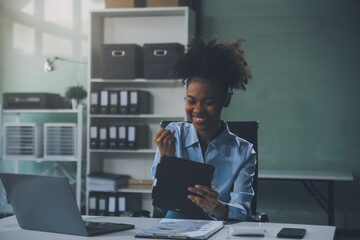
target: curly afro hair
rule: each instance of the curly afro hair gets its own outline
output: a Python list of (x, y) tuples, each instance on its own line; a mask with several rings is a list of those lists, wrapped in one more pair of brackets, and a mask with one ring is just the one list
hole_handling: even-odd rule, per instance
[(198, 37), (194, 37), (188, 45), (187, 51), (184, 56), (180, 58), (174, 68), (174, 75), (178, 78), (182, 78), (184, 84), (189, 84), (192, 80), (192, 78), (201, 78), (205, 79), (221, 89), (222, 90), (226, 91), (230, 90), (230, 93), (234, 89), (246, 90), (245, 86), (248, 82), (248, 80), (252, 78), (250, 70), (244, 57), (244, 53), (240, 48), (243, 40), (240, 40), (234, 43), (220, 43), (216, 38), (206, 43)]

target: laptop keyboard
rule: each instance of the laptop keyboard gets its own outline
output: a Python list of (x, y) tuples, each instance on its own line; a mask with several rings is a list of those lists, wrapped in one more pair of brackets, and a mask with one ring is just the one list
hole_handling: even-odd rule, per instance
[(93, 222), (85, 221), (84, 223), (86, 228), (95, 229), (110, 229), (108, 230), (114, 229), (118, 229), (120, 224), (105, 222)]

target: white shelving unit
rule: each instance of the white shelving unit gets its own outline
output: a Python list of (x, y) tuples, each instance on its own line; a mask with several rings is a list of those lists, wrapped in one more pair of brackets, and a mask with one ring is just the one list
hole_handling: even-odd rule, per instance
[[(152, 96), (151, 114), (130, 115), (114, 114), (88, 114), (88, 137), (90, 125), (119, 125), (123, 124), (148, 125), (150, 130), (149, 143), (150, 147), (146, 149), (129, 150), (89, 149), (89, 139), (87, 139), (87, 173), (100, 171), (123, 174), (127, 174), (136, 179), (151, 179), (150, 171), (157, 145), (152, 141), (153, 137), (159, 129), (160, 120), (172, 120), (177, 121), (186, 119), (184, 108), (185, 89), (180, 80), (164, 80), (132, 79), (110, 80), (101, 78), (101, 64), (102, 44), (125, 44), (130, 43), (142, 46), (146, 43), (179, 43), (186, 46), (190, 36), (194, 35), (194, 13), (187, 7), (166, 7), (162, 8), (107, 9), (98, 11), (91, 11), (90, 16), (90, 57), (88, 73), (89, 78), (88, 85), (89, 93), (93, 90), (117, 90), (121, 89), (134, 90), (145, 90), (150, 92)], [(150, 211), (152, 210), (150, 194), (152, 190), (146, 189), (122, 189), (118, 192), (131, 193), (143, 193), (143, 208)], [(89, 195), (87, 193), (87, 204)]]
[[(3, 109), (0, 104), (0, 131), (3, 136), (3, 126), (5, 122), (3, 119), (6, 115), (15, 115), (15, 123), (21, 123), (21, 116), (27, 114), (72, 114), (77, 116), (76, 125), (77, 134), (76, 139), (77, 142), (76, 157), (68, 158), (70, 157), (56, 157), (46, 158), (42, 156), (34, 158), (30, 157), (29, 158), (21, 157), (21, 159), (12, 158), (5, 158), (5, 153), (2, 152), (1, 157), (0, 155), (1, 160), (13, 161), (15, 165), (14, 170), (15, 173), (19, 173), (19, 165), (21, 161), (45, 162), (46, 161), (50, 162), (54, 162), (54, 167), (60, 167), (57, 162), (72, 162), (76, 163), (76, 200), (80, 210), (81, 206), (81, 185), (82, 177), (81, 179), (82, 169), (82, 158), (83, 150), (82, 152), (83, 140), (83, 109), (82, 105), (79, 105), (78, 109), (11, 109)], [(1, 141), (3, 138), (1, 135)]]

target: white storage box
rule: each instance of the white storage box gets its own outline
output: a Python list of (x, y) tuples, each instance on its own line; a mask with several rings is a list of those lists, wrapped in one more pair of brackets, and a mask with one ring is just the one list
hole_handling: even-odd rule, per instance
[(70, 123), (44, 123), (44, 160), (50, 159), (49, 160), (53, 159), (64, 160), (74, 160), (77, 155), (77, 125)]
[(41, 157), (42, 153), (42, 128), (34, 123), (4, 123), (4, 159), (12, 159), (16, 160), (29, 159), (29, 160), (34, 159)]

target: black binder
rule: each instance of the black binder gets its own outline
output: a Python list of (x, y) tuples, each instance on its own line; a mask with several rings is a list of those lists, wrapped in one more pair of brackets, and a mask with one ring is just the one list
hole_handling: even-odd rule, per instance
[(108, 127), (106, 126), (102, 126), (100, 127), (99, 128), (99, 148), (104, 149), (108, 148)]
[(107, 201), (108, 199), (108, 203), (107, 205), (108, 209), (107, 210), (107, 214), (110, 216), (117, 216), (118, 213), (117, 208), (117, 198), (116, 193), (109, 193), (108, 197)]
[(125, 126), (118, 126), (118, 148), (121, 149), (126, 149), (127, 147), (127, 127)]
[(113, 114), (117, 114), (118, 112), (119, 96), (119, 95), (118, 91), (109, 91), (109, 97), (110, 113)]
[(98, 215), (100, 215), (104, 216), (108, 215), (108, 194), (106, 193), (99, 193), (98, 204)]
[(126, 90), (121, 90), (119, 93), (119, 113), (122, 114), (128, 114), (129, 112), (129, 92)]
[(99, 145), (98, 131), (98, 127), (96, 126), (90, 126), (90, 148), (93, 149), (97, 149)]
[(90, 97), (90, 112), (91, 114), (95, 114), (99, 112), (99, 92), (95, 91), (97, 92), (91, 92)]
[(132, 90), (129, 92), (130, 98), (130, 114), (146, 114), (150, 113), (150, 92), (148, 91), (136, 90)]
[(188, 187), (192, 187), (197, 184), (208, 186), (211, 186), (212, 179), (215, 169), (212, 165), (204, 164), (184, 159), (173, 157), (163, 156), (159, 164), (158, 164), (155, 176), (156, 180), (156, 184), (153, 188), (152, 192), (153, 206), (171, 210), (175, 210), (186, 213), (201, 213), (202, 209), (186, 197), (190, 194), (194, 194), (187, 190)]
[(127, 129), (127, 144), (129, 149), (136, 149), (147, 148), (148, 146), (148, 135), (149, 137), (148, 130), (149, 132), (148, 127), (147, 125), (139, 125), (135, 126), (128, 126)]
[(88, 207), (89, 205), (88, 211), (89, 209), (89, 215), (98, 215), (98, 199), (97, 192), (90, 192), (89, 195), (89, 200)]
[(109, 95), (108, 91), (104, 90), (100, 92), (100, 113), (103, 114), (107, 114), (109, 111)]
[(109, 126), (108, 131), (109, 129), (109, 145), (108, 145), (110, 149), (116, 149), (118, 147), (117, 140), (118, 136), (117, 138), (117, 126)]

